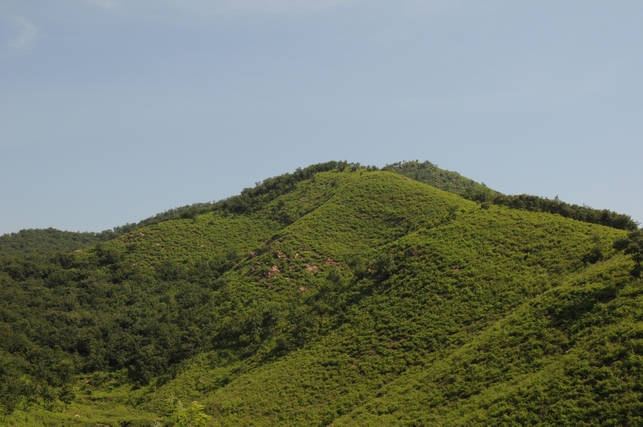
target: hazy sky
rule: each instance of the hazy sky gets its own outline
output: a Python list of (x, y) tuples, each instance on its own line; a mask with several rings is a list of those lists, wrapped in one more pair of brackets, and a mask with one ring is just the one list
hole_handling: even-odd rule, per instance
[(98, 231), (142, 219), (176, 206), (227, 198), (265, 178), (324, 161), (343, 160), (381, 166), (400, 160), (427, 160), (509, 194), (527, 193), (626, 213), (643, 223), (643, 113), (643, 2), (635, 1), (291, 0), (0, 0), (0, 234), (30, 227)]

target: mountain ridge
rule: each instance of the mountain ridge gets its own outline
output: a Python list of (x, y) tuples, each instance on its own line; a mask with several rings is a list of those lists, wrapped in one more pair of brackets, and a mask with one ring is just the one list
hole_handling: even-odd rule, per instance
[[(75, 250), (112, 239), (145, 226), (173, 219), (193, 218), (197, 215), (212, 211), (219, 211), (231, 213), (257, 208), (243, 205), (250, 199), (255, 199), (264, 194), (269, 199), (290, 190), (295, 183), (304, 179), (309, 179), (317, 173), (330, 170), (361, 169), (368, 171), (379, 170), (376, 166), (363, 167), (358, 163), (331, 161), (310, 166), (304, 169), (299, 168), (292, 174), (288, 173), (259, 182), (254, 188), (245, 188), (239, 196), (235, 196), (215, 202), (193, 204), (171, 209), (135, 223), (130, 223), (100, 232), (79, 232), (63, 231), (51, 228), (43, 229), (24, 229), (17, 232), (0, 235), (0, 256), (24, 253), (45, 253), (55, 251)], [(604, 209), (600, 210), (588, 207), (565, 203), (557, 199), (552, 200), (527, 194), (508, 196), (454, 172), (441, 169), (428, 161), (420, 162), (416, 160), (392, 163), (385, 166), (380, 170), (397, 173), (406, 177), (487, 205), (492, 204), (508, 206), (515, 209), (553, 213), (583, 221), (605, 225), (621, 229), (634, 230), (638, 228), (638, 224), (629, 216)]]

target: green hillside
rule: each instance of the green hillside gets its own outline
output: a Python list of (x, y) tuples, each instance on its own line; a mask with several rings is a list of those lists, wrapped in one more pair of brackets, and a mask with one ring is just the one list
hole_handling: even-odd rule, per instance
[[(331, 161), (299, 169), (293, 174), (286, 174), (265, 180), (253, 188), (245, 188), (241, 194), (218, 202), (198, 203), (168, 210), (139, 222), (127, 224), (97, 233), (89, 232), (72, 232), (53, 229), (28, 229), (0, 236), (0, 256), (30, 253), (46, 253), (76, 250), (101, 242), (107, 241), (140, 228), (167, 221), (179, 219), (194, 219), (197, 215), (213, 212), (228, 214), (250, 213), (260, 209), (270, 201), (293, 190), (297, 183), (311, 178), (317, 173), (335, 170), (364, 170), (369, 172), (380, 170), (373, 166), (363, 167), (358, 163), (339, 162)], [(463, 176), (458, 173), (441, 169), (429, 161), (421, 162), (417, 160), (386, 165), (382, 170), (396, 173), (439, 189), (457, 194), (467, 199), (482, 203), (500, 205), (522, 210), (552, 213), (582, 221), (628, 230), (636, 230), (639, 225), (628, 216), (604, 209), (600, 210), (589, 207), (569, 204), (556, 199), (552, 200), (532, 195), (505, 195)]]
[(398, 173), (440, 189), (459, 194), (469, 191), (488, 191), (492, 193), (498, 193), (493, 190), (488, 189), (484, 184), (478, 183), (468, 178), (462, 176), (457, 172), (449, 171), (442, 169), (428, 161), (420, 162), (416, 160), (414, 161), (398, 162), (385, 166), (382, 170)]
[(638, 229), (638, 223), (632, 220), (630, 216), (603, 209), (595, 209), (585, 205), (580, 206), (563, 202), (557, 198), (549, 199), (537, 196), (524, 194), (518, 195), (506, 195), (467, 178), (463, 177), (458, 173), (441, 169), (427, 161), (421, 163), (417, 161), (400, 162), (385, 166), (383, 170), (395, 172), (440, 189), (458, 194), (467, 199), (481, 203), (485, 206), (492, 204), (509, 207), (515, 209), (537, 212), (545, 212), (555, 214), (585, 222), (603, 225), (630, 231)]
[(15, 233), (0, 235), (0, 256), (30, 253), (38, 253), (42, 254), (59, 251), (72, 251), (96, 244), (114, 238), (117, 234), (107, 231), (101, 233), (83, 232), (75, 232), (63, 231), (51, 228), (45, 229), (25, 229)]
[(274, 178), (223, 202), (176, 209), (134, 227), (113, 240), (72, 252), (3, 256), (0, 260), (0, 405), (5, 425), (216, 426), (296, 426), (595, 425), (639, 425), (643, 423), (643, 349), (640, 322), (643, 315), (643, 298), (632, 258), (637, 256), (638, 234), (621, 229), (561, 215), (464, 198), (456, 192), (484, 188), (476, 184), (439, 189), (400, 173), (331, 162)]

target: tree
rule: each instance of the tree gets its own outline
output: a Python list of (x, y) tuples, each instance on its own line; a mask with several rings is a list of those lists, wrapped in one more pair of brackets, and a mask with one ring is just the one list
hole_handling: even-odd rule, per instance
[(195, 401), (189, 406), (182, 405), (184, 404), (174, 396), (171, 396), (167, 402), (170, 407), (170, 414), (174, 427), (201, 427), (206, 426), (211, 417), (204, 412), (205, 406)]
[(623, 250), (625, 254), (631, 255), (635, 265), (631, 273), (633, 277), (637, 278), (637, 279), (641, 277), (643, 258), (643, 230), (638, 229), (629, 233), (627, 238), (617, 240), (614, 244), (614, 248), (618, 250)]
[(0, 354), (0, 425), (4, 422), (7, 416), (11, 414), (18, 406), (24, 397), (30, 397), (25, 395), (27, 391), (24, 382), (21, 378), (25, 374), (12, 362), (18, 359), (8, 356), (4, 352)]

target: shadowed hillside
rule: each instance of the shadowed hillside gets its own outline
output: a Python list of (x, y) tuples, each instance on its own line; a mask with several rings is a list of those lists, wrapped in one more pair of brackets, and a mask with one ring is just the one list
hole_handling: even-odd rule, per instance
[(459, 173), (442, 169), (428, 161), (421, 162), (417, 161), (399, 162), (384, 166), (383, 170), (401, 174), (413, 179), (443, 190), (459, 194), (468, 191), (476, 190), (477, 191), (488, 191), (492, 193), (498, 193), (489, 189), (484, 185), (462, 176)]
[(73, 232), (57, 230), (52, 228), (45, 229), (27, 229), (14, 233), (0, 235), (0, 256), (21, 254), (28, 253), (43, 253), (70, 251), (97, 244), (115, 237), (117, 233), (106, 231), (101, 233), (83, 232)]

